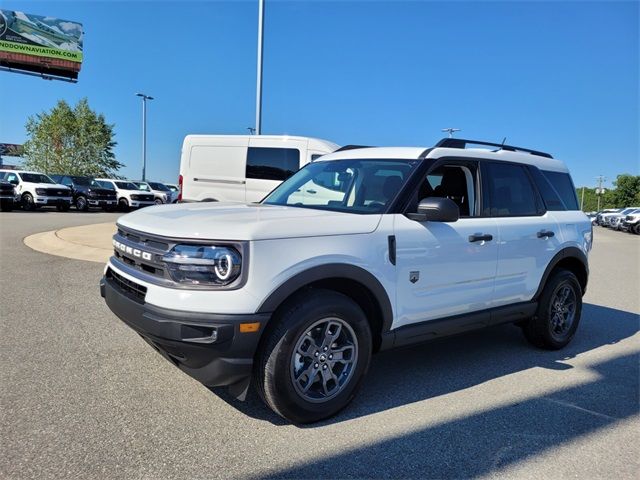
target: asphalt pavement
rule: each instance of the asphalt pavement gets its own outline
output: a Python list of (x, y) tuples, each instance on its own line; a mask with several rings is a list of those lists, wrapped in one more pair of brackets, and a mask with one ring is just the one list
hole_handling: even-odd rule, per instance
[(472, 477), (525, 478), (638, 478), (640, 471), (639, 373), (640, 237), (595, 228), (595, 245), (591, 258), (591, 275), (580, 327), (574, 341), (560, 352), (539, 351), (529, 346), (516, 326), (505, 326), (377, 355), (358, 398), (336, 418), (303, 428), (287, 424), (264, 407), (253, 393), (244, 404), (231, 400), (222, 392), (213, 393), (169, 364), (108, 310), (98, 292), (101, 264), (53, 256), (31, 250), (23, 244), (23, 238), (34, 233), (78, 225), (113, 221), (118, 215), (102, 213), (18, 212), (0, 214), (0, 478), (141, 478), (468, 478)]

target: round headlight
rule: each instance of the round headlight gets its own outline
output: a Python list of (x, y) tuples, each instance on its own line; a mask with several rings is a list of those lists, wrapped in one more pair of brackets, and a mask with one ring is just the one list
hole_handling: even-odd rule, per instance
[(176, 245), (163, 259), (171, 278), (178, 283), (208, 286), (225, 286), (231, 284), (240, 276), (242, 259), (237, 250), (230, 246), (186, 245)]

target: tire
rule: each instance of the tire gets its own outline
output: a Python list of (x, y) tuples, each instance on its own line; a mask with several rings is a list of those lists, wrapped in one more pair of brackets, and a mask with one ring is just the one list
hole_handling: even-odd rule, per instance
[(541, 294), (536, 315), (530, 319), (523, 327), (523, 332), (528, 341), (537, 347), (549, 350), (558, 350), (567, 345), (572, 339), (578, 327), (580, 319), (582, 306), (582, 290), (576, 276), (570, 271), (563, 269), (558, 269), (549, 278)]
[(14, 205), (12, 200), (2, 200), (0, 203), (0, 210), (4, 212), (9, 212), (13, 210)]
[(89, 210), (89, 205), (87, 200), (85, 196), (81, 195), (80, 195), (76, 198), (75, 207), (76, 205), (76, 210), (85, 212)]
[(154, 202), (156, 205), (160, 205), (164, 203), (161, 199), (157, 198), (154, 201)]
[(636, 223), (632, 228), (633, 233), (636, 234), (640, 234), (640, 223)]
[[(372, 350), (372, 337), (369, 324), (361, 308), (347, 296), (333, 291), (313, 289), (296, 296), (275, 315), (256, 356), (254, 379), (257, 389), (264, 402), (277, 414), (295, 423), (301, 424), (315, 422), (334, 415), (345, 407), (354, 397), (369, 367)], [(344, 356), (345, 361), (330, 359), (335, 355)], [(324, 331), (334, 335), (323, 335)], [(340, 380), (344, 374), (347, 380)], [(309, 389), (303, 394), (304, 387)]]
[(27, 211), (33, 211), (36, 209), (36, 205), (34, 201), (33, 196), (29, 193), (24, 193), (22, 197), (22, 208)]
[(66, 212), (70, 209), (70, 205), (68, 204), (60, 204), (56, 205), (57, 210), (61, 212)]
[(130, 211), (129, 210), (129, 203), (127, 199), (125, 198), (120, 198), (118, 201), (118, 207), (121, 211), (126, 212)]

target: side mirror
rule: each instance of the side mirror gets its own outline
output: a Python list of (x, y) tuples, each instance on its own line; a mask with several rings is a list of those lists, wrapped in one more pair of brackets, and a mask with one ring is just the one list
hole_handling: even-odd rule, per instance
[(441, 222), (456, 222), (459, 218), (459, 209), (457, 204), (448, 198), (434, 197), (429, 197), (420, 201), (417, 209), (417, 213), (408, 213), (407, 217), (412, 220), (420, 222), (428, 221)]

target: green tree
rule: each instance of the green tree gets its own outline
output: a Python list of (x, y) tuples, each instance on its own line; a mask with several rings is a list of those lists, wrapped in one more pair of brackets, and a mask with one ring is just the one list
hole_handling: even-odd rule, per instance
[(640, 206), (640, 176), (627, 174), (622, 174), (617, 176), (616, 182), (613, 182), (616, 188), (613, 192), (614, 200), (617, 208), (633, 206)]
[(112, 176), (123, 165), (116, 160), (113, 150), (116, 144), (114, 140), (113, 124), (107, 124), (103, 115), (97, 113), (90, 108), (87, 99), (82, 99), (72, 108), (63, 100), (59, 100), (56, 106), (48, 112), (43, 112), (29, 118), (26, 125), (28, 138), (24, 146), (24, 167), (51, 174), (63, 174), (97, 176)]

